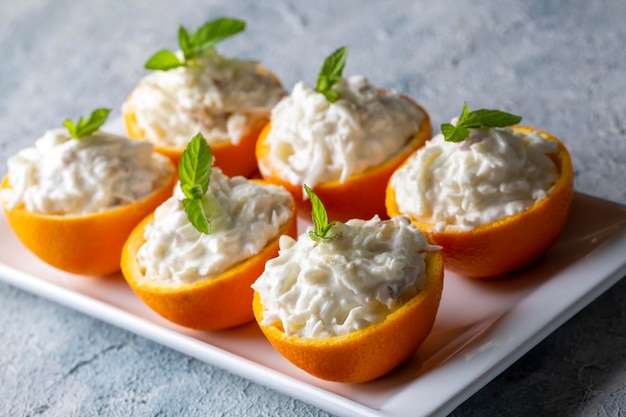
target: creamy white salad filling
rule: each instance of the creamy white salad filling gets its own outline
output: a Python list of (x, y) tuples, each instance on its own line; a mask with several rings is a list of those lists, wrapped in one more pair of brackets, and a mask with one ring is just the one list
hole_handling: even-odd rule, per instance
[(148, 142), (132, 140), (120, 136), (99, 132), (78, 140), (71, 137), (66, 129), (55, 129), (48, 131), (30, 147), (22, 150), (8, 160), (8, 176), (10, 187), (2, 190), (2, 198), (7, 208), (11, 209), (23, 204), (27, 211), (44, 214), (65, 215), (82, 215), (96, 213), (135, 202), (147, 196), (165, 183), (172, 173), (173, 169), (166, 158), (153, 152), (153, 145)]
[(278, 235), (282, 227), (292, 216), (291, 208), (292, 198), (283, 187), (263, 185), (248, 180), (243, 177), (226, 177), (219, 168), (213, 166), (209, 187), (206, 195), (210, 201), (209, 217), (212, 229), (209, 234), (200, 233), (189, 221), (182, 205), (184, 195), (178, 185), (173, 196), (156, 209), (154, 220), (146, 227), (144, 235), (146, 242), (138, 251), (138, 260), (141, 267), (145, 268), (144, 281), (149, 282), (171, 284), (191, 283), (217, 276), (231, 267), (258, 253), (273, 239)]
[[(394, 92), (381, 94), (362, 76), (354, 76), (344, 79), (333, 87), (339, 94), (340, 99), (332, 103), (322, 94), (300, 82), (295, 85), (290, 95), (282, 99), (271, 112), (272, 127), (267, 137), (272, 164), (286, 180), (295, 185), (306, 184), (312, 187), (320, 183), (337, 180), (343, 182), (350, 176), (360, 173), (389, 159), (403, 150), (412, 136), (416, 134), (424, 115), (418, 107)], [(260, 167), (261, 171), (268, 168)]]
[(510, 128), (493, 128), (489, 129), (470, 129), (470, 137), (461, 143), (447, 142), (441, 134), (434, 137), (401, 168), (394, 173), (391, 180), (400, 212), (407, 214), (434, 225), (440, 231), (449, 228), (460, 230), (471, 230), (476, 227), (524, 211), (549, 194), (558, 176), (557, 169), (549, 154), (558, 154), (558, 147), (555, 142), (545, 139), (536, 131), (529, 134), (514, 131)]
[(343, 335), (382, 321), (422, 289), (425, 283), (425, 259), (427, 252), (439, 248), (428, 244), (423, 234), (403, 216), (383, 221), (376, 216), (368, 221), (353, 219), (345, 223), (336, 223), (333, 230), (339, 236), (330, 242), (318, 243), (313, 241), (306, 232), (296, 241), (286, 236), (281, 237), (279, 256), (267, 262), (265, 271), (252, 286), (260, 295), (263, 308), (263, 324), (268, 325), (280, 321), (286, 334), (302, 337), (315, 338)]
[(268, 116), (271, 109), (284, 95), (284, 91), (271, 74), (259, 72), (258, 62), (224, 57), (213, 49), (185, 66), (163, 71), (154, 71), (145, 77), (123, 105), (123, 113), (135, 113), (138, 126), (144, 131), (145, 138), (160, 146), (183, 148), (196, 133), (201, 132), (210, 145), (227, 142), (238, 144), (243, 136), (262, 118)]

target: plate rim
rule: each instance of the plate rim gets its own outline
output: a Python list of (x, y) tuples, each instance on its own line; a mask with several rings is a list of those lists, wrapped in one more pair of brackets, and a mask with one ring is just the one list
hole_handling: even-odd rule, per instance
[[(308, 383), (201, 340), (165, 327), (116, 306), (40, 277), (35, 276), (0, 261), (0, 281), (75, 310), (175, 350), (293, 397), (340, 416), (389, 417), (404, 417), (410, 415), (402, 412), (402, 405), (410, 391), (409, 386), (377, 409), (341, 395)], [(465, 378), (454, 391), (446, 393), (446, 401), (437, 401), (422, 415), (435, 416), (448, 414), (510, 366), (563, 324), (624, 277), (626, 273), (626, 258), (620, 260), (619, 253), (626, 249), (626, 228), (620, 228), (613, 233), (587, 256), (574, 262), (538, 286), (559, 287), (572, 269), (578, 270), (592, 268), (593, 279), (580, 283), (575, 299), (551, 304), (548, 319), (539, 321), (526, 331), (527, 335), (521, 341), (506, 348), (495, 348), (500, 355), (497, 359), (483, 362), (484, 369), (471, 378)], [(512, 329), (505, 326), (507, 320), (515, 320), (521, 310), (531, 308), (547, 294), (545, 290), (531, 292), (505, 313), (504, 321), (478, 338), (498, 332), (505, 334)], [(586, 194), (576, 193), (579, 197), (589, 198), (598, 203), (614, 205), (617, 209), (626, 211), (626, 206)], [(459, 354), (452, 360), (445, 362), (435, 377), (442, 377), (442, 369), (458, 368)], [(433, 374), (429, 373), (417, 379), (431, 379)], [(478, 346), (473, 340), (469, 346)], [(6, 222), (4, 215), (0, 214), (2, 221)], [(481, 351), (472, 353), (479, 356)]]

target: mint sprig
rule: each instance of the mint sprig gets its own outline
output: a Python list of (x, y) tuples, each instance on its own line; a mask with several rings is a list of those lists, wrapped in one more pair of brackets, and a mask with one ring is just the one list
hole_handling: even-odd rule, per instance
[(81, 115), (76, 123), (70, 119), (66, 119), (63, 123), (72, 137), (79, 140), (90, 135), (98, 130), (106, 121), (111, 110), (107, 108), (98, 108), (91, 113), (85, 120)]
[(470, 135), (469, 128), (482, 128), (505, 127), (517, 124), (523, 119), (519, 116), (497, 110), (482, 109), (469, 112), (467, 103), (465, 103), (460, 117), (455, 125), (448, 123), (441, 124), (441, 130), (446, 141), (456, 142), (460, 142), (466, 139)]
[(342, 80), (342, 74), (346, 61), (348, 52), (348, 48), (344, 46), (338, 49), (326, 58), (318, 76), (316, 84), (316, 91), (324, 94), (328, 101), (335, 102), (339, 97), (339, 93), (331, 88), (336, 84)]
[(206, 234), (210, 233), (211, 226), (205, 206), (211, 204), (206, 196), (206, 192), (208, 191), (213, 159), (211, 151), (205, 139), (201, 133), (198, 133), (190, 142), (186, 147), (181, 156), (179, 163), (179, 179), (181, 189), (186, 198), (183, 201), (183, 207), (191, 224), (199, 231)]
[(165, 71), (182, 66), (186, 65), (184, 59), (182, 62), (175, 53), (169, 50), (161, 50), (156, 53), (146, 62), (145, 67), (146, 69), (155, 70), (160, 70)]
[(214, 47), (219, 42), (244, 30), (246, 25), (245, 21), (229, 18), (218, 18), (203, 25), (193, 33), (189, 33), (187, 29), (182, 26), (179, 27), (178, 36), (179, 45), (183, 55), (182, 61), (172, 50), (163, 49), (154, 54), (145, 64), (145, 69), (166, 71), (170, 69), (185, 66), (191, 61)]
[(328, 222), (328, 214), (323, 204), (317, 195), (313, 191), (312, 189), (305, 184), (304, 188), (310, 199), (312, 206), (312, 213), (311, 213), (314, 229), (315, 230), (308, 233), (311, 239), (317, 242), (331, 241), (339, 235), (329, 233), (337, 221)]

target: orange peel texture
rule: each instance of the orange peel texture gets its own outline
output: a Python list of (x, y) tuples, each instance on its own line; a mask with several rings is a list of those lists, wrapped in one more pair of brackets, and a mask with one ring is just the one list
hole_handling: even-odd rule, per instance
[(253, 292), (251, 285), (263, 272), (266, 261), (278, 255), (280, 235), (286, 234), (295, 238), (297, 224), (296, 219), (295, 204), (292, 204), (292, 218), (281, 229), (278, 235), (272, 240), (257, 254), (230, 268), (218, 276), (190, 283), (176, 284), (167, 284), (144, 281), (144, 272), (138, 262), (136, 254), (144, 242), (144, 227), (152, 221), (153, 213), (145, 218), (133, 231), (123, 249), (121, 265), (123, 274), (130, 287), (144, 303), (157, 313), (166, 319), (182, 326), (199, 330), (215, 330), (233, 327), (244, 324), (253, 320), (252, 303)]
[(426, 259), (426, 279), (424, 288), (397, 310), (386, 317), (384, 321), (345, 335), (322, 338), (307, 338), (285, 335), (280, 322), (269, 325), (263, 325), (263, 308), (260, 294), (255, 291), (253, 305), (255, 318), (264, 334), (277, 351), (292, 363), (310, 374), (322, 379), (336, 382), (359, 383), (372, 380), (389, 372), (413, 355), (430, 333), (437, 314), (443, 288), (443, 264), (440, 252), (429, 252)]
[[(363, 172), (350, 177), (344, 182), (334, 181), (313, 185), (312, 189), (324, 203), (330, 219), (344, 222), (352, 218), (369, 219), (377, 214), (383, 219), (387, 218), (385, 206), (385, 189), (390, 176), (407, 157), (424, 144), (431, 134), (431, 125), (429, 115), (418, 103), (406, 96), (401, 97), (418, 107), (424, 116), (417, 133), (411, 138), (401, 152), (383, 163), (370, 168)], [(311, 209), (309, 200), (303, 200), (303, 184), (292, 184), (281, 176), (281, 172), (274, 166), (270, 157), (270, 147), (266, 140), (268, 134), (271, 129), (271, 123), (268, 123), (260, 134), (256, 146), (256, 157), (261, 173), (265, 180), (284, 187), (293, 195), (299, 210), (303, 213), (310, 213)]]
[(399, 211), (394, 190), (389, 183), (386, 194), (386, 203), (388, 216), (408, 215), (415, 226), (423, 232), (433, 244), (441, 245), (445, 268), (464, 276), (477, 278), (498, 276), (512, 271), (533, 261), (546, 252), (562, 232), (568, 218), (573, 196), (573, 169), (570, 155), (565, 146), (555, 137), (547, 132), (524, 126), (513, 126), (512, 130), (527, 134), (537, 131), (543, 138), (556, 142), (558, 146), (558, 154), (550, 156), (557, 169), (558, 177), (549, 195), (524, 211), (475, 228), (469, 231), (448, 230), (436, 231), (433, 225)]
[[(120, 270), (120, 261), (123, 245), (135, 226), (147, 215), (170, 196), (177, 179), (173, 169), (171, 177), (160, 187), (144, 198), (136, 202), (98, 213), (74, 216), (52, 215), (29, 212), (21, 205), (9, 210), (3, 205), (4, 212), (8, 223), (20, 241), (33, 253), (43, 261), (61, 270), (82, 275), (106, 275)], [(2, 182), (2, 188), (10, 188), (8, 177), (6, 175)]]

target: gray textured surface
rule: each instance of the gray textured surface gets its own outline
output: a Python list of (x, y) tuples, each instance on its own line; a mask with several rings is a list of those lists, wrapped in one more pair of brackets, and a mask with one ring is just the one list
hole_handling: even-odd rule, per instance
[[(546, 129), (566, 141), (575, 162), (575, 190), (626, 204), (626, 122), (622, 119), (626, 113), (626, 4), (623, 0), (519, 1), (482, 2), (466, 1), (272, 1), (117, 1), (23, 0), (0, 2), (0, 174), (6, 173), (5, 159), (69, 116), (74, 118), (98, 106), (113, 106), (119, 116), (119, 106), (143, 73), (143, 63), (150, 54), (161, 47), (175, 47), (176, 26), (195, 27), (207, 19), (223, 15), (242, 17), (249, 23), (246, 32), (221, 47), (225, 54), (256, 58), (275, 71), (288, 87), (300, 79), (313, 83), (322, 58), (340, 45), (351, 46), (346, 73), (365, 73), (376, 85), (400, 90), (421, 102), (429, 110), (435, 126), (457, 114), (465, 100), (473, 107), (498, 107), (523, 115), (525, 123)], [(186, 415), (223, 416), (327, 416), (321, 410), (88, 317), (0, 283), (0, 416)], [(626, 415), (626, 283), (624, 279), (454, 411), (455, 416), (492, 415)]]

